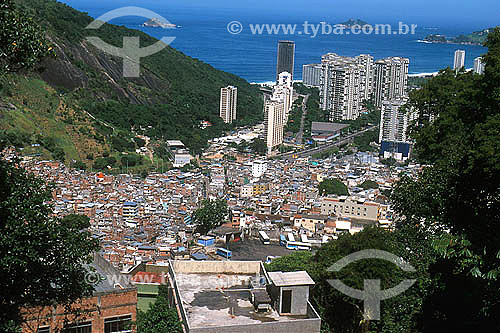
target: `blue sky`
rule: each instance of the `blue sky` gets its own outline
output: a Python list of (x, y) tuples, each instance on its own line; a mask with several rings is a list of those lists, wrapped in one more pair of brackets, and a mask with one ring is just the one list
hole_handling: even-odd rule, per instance
[(250, 15), (254, 12), (259, 13), (259, 17), (266, 16), (275, 17), (278, 24), (286, 18), (292, 18), (308, 19), (312, 21), (320, 19), (334, 19), (361, 18), (372, 23), (391, 23), (401, 21), (423, 25), (457, 26), (461, 28), (484, 28), (500, 24), (500, 0), (410, 0), (345, 0), (341, 1), (335, 0), (200, 0), (61, 0), (64, 2), (77, 8), (116, 7), (131, 5), (146, 7), (171, 6), (175, 8), (183, 7), (188, 8), (211, 8), (223, 11), (234, 11), (235, 15), (243, 14)]

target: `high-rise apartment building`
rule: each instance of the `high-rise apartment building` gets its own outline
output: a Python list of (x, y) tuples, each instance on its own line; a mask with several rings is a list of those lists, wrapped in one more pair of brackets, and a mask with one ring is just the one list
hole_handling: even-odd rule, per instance
[(340, 56), (334, 53), (330, 53), (322, 56), (322, 67), (320, 83), (320, 108), (326, 112), (329, 121), (348, 120), (357, 119), (363, 110), (363, 101), (372, 100), (376, 106), (381, 107), (384, 100), (391, 100), (404, 97), (407, 93), (409, 58), (392, 57), (376, 61), (371, 55), (362, 54), (354, 58)]
[(366, 78), (365, 67), (357, 62), (357, 60), (353, 58), (339, 56), (333, 53), (322, 56), (322, 68), (320, 94), (320, 108), (328, 113), (328, 121), (347, 120), (357, 119), (360, 115), (362, 103), (364, 99), (364, 91), (361, 87), (365, 82), (362, 78)]
[(277, 84), (273, 88), (273, 99), (282, 101), (284, 103), (285, 115), (285, 124), (287, 123), (290, 110), (291, 110), (293, 102), (293, 86), (292, 75), (287, 72), (283, 72), (279, 74)]
[(464, 67), (465, 65), (465, 59), (466, 55), (465, 50), (456, 50), (454, 54), (454, 65), (453, 69), (457, 71)]
[(283, 133), (285, 122), (285, 104), (280, 100), (271, 99), (266, 101), (265, 108), (265, 133), (266, 143), (269, 153), (276, 147), (283, 143)]
[(375, 62), (374, 70), (373, 93), (373, 101), (377, 107), (382, 107), (383, 102), (387, 100), (392, 100), (401, 98), (407, 95), (408, 74), (409, 60), (410, 59), (398, 57), (390, 57)]
[(485, 65), (483, 62), (483, 61), (482, 57), (476, 57), (474, 61), (474, 73), (482, 75), (483, 74), (484, 74)]
[(227, 86), (229, 87), (221, 88), (220, 103), (220, 116), (225, 123), (232, 123), (236, 119), (237, 99), (237, 88), (232, 86)]
[(302, 80), (304, 85), (312, 87), (320, 87), (321, 81), (322, 64), (307, 64), (307, 65), (303, 65), (303, 67)]
[(374, 70), (374, 59), (371, 55), (365, 54), (361, 54), (355, 58), (356, 62), (362, 66), (363, 66), (363, 70), (361, 72), (361, 80), (360, 93), (363, 100), (369, 100), (371, 97), (373, 92)]
[(407, 102), (407, 98), (400, 98), (393, 100), (388, 100), (383, 102), (381, 110), (381, 119), (380, 126), (379, 143), (385, 142), (411, 143), (408, 136), (408, 127), (411, 121), (415, 119), (417, 115), (416, 112), (407, 112), (401, 108)]
[(398, 160), (403, 161), (410, 157), (412, 143), (408, 135), (408, 128), (411, 122), (417, 119), (418, 113), (413, 110), (406, 110), (402, 109), (403, 105), (408, 101), (407, 97), (397, 99), (384, 101), (381, 110), (381, 116), (379, 140), (381, 147), (380, 153), (386, 158), (394, 158)]
[(278, 81), (280, 73), (287, 72), (291, 74), (293, 79), (294, 69), (295, 45), (294, 41), (278, 41), (277, 67), (276, 80)]

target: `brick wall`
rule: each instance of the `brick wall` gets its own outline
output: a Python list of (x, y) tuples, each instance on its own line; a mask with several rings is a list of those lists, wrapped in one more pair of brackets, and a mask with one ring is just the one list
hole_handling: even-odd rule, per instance
[[(132, 315), (132, 321), (136, 321), (137, 289), (128, 290), (119, 290), (115, 292), (99, 295), (84, 299), (80, 302), (71, 305), (71, 312), (62, 306), (24, 309), (24, 317), (27, 321), (22, 327), (22, 332), (27, 333), (36, 332), (39, 327), (50, 326), (51, 332), (61, 328), (67, 323), (73, 322), (77, 320), (81, 321), (92, 321), (92, 333), (104, 333), (104, 318), (126, 315)], [(78, 316), (74, 314), (77, 311), (82, 313)]]

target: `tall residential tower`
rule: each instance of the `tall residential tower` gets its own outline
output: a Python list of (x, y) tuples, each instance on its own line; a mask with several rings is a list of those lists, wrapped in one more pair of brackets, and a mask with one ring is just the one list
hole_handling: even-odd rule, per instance
[(278, 82), (279, 76), (282, 72), (287, 72), (291, 74), (293, 79), (294, 69), (295, 45), (294, 41), (278, 41), (277, 68), (276, 79)]
[(464, 50), (456, 50), (454, 54), (454, 65), (453, 69), (457, 71), (458, 71), (464, 67), (465, 65), (465, 60), (466, 54)]
[(353, 120), (358, 118), (361, 112), (363, 101), (368, 100), (371, 90), (372, 57), (364, 55), (354, 58), (340, 56), (334, 53), (330, 53), (322, 56), (322, 69), (320, 91), (320, 108), (326, 112), (329, 121), (348, 120)]
[(483, 74), (484, 74), (485, 65), (483, 61), (482, 57), (476, 57), (474, 61), (474, 73), (482, 75)]
[(283, 134), (285, 123), (285, 104), (280, 100), (271, 99), (266, 101), (265, 108), (265, 135), (267, 148), (269, 153), (276, 147), (283, 143)]
[(405, 160), (410, 157), (411, 146), (412, 142), (408, 135), (408, 128), (411, 122), (418, 118), (418, 113), (411, 109), (407, 110), (403, 109), (408, 99), (405, 97), (392, 100), (385, 100), (382, 105), (380, 127), (379, 142), (381, 145), (381, 154), (383, 154), (385, 158), (393, 157), (399, 160)]
[(237, 88), (232, 86), (227, 86), (229, 87), (221, 88), (220, 105), (220, 116), (224, 121), (226, 123), (232, 123), (236, 119), (237, 97)]
[(409, 60), (410, 59), (398, 57), (390, 57), (375, 62), (374, 73), (374, 81), (373, 85), (374, 89), (374, 102), (377, 107), (382, 107), (383, 102), (387, 100), (392, 100), (402, 98), (407, 95), (408, 74)]
[(322, 65), (320, 64), (306, 64), (308, 65), (303, 65), (303, 71), (302, 76), (303, 84), (306, 86), (316, 87), (320, 87), (321, 83), (321, 79)]

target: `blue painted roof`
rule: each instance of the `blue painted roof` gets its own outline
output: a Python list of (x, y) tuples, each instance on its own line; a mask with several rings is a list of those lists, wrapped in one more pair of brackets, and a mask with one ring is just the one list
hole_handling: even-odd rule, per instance
[(208, 256), (202, 253), (195, 253), (191, 255), (195, 260), (204, 260), (208, 259)]

